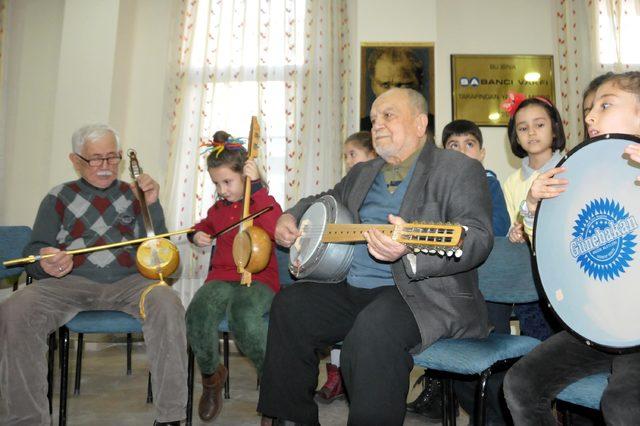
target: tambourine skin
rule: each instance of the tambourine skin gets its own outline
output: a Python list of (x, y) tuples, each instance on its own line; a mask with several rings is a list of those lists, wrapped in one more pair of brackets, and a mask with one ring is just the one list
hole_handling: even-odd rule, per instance
[(569, 180), (565, 192), (554, 198), (542, 200), (537, 208), (534, 223), (533, 251), (535, 260), (534, 269), (540, 294), (564, 327), (588, 345), (607, 352), (622, 353), (640, 350), (640, 254), (639, 250), (640, 186), (635, 180), (640, 174), (640, 165), (630, 160), (624, 153), (625, 146), (640, 142), (638, 137), (620, 134), (607, 134), (582, 143), (570, 151), (557, 165), (567, 169), (556, 177)]
[(179, 252), (174, 244), (169, 240), (162, 238), (156, 238), (142, 243), (138, 248), (136, 252), (136, 265), (140, 273), (145, 277), (151, 279), (160, 279), (159, 271), (162, 273), (162, 277), (165, 278), (173, 274), (179, 266), (180, 257)]
[(333, 283), (343, 281), (346, 277), (353, 259), (354, 245), (350, 243), (324, 243), (320, 241), (328, 223), (337, 223), (350, 224), (354, 222), (352, 215), (347, 208), (342, 205), (331, 195), (324, 195), (316, 200), (305, 212), (301, 218), (298, 225), (302, 234), (296, 243), (290, 249), (289, 270), (298, 280)]

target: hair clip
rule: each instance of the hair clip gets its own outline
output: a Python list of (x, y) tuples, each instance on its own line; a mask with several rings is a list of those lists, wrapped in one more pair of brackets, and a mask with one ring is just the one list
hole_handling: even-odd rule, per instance
[(199, 154), (205, 156), (212, 152), (216, 154), (216, 159), (225, 149), (229, 150), (233, 150), (244, 149), (243, 144), (246, 138), (234, 138), (230, 136), (226, 141), (220, 141), (212, 139), (207, 142), (201, 143), (199, 147), (205, 149)]
[[(500, 104), (500, 108), (507, 112), (510, 117), (513, 117), (518, 109), (521, 103), (527, 99), (526, 95), (522, 93), (509, 92), (507, 99)], [(536, 99), (546, 104), (551, 107), (553, 107), (552, 102), (548, 99), (544, 97), (540, 96), (536, 96), (532, 99)]]
[(501, 109), (507, 112), (510, 117), (513, 117), (519, 106), (526, 98), (525, 94), (519, 93), (509, 92), (507, 99), (503, 101), (500, 105)]

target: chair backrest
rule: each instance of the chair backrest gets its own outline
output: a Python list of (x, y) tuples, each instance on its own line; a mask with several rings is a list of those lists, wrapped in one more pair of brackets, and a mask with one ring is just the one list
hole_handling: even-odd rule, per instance
[(526, 303), (538, 301), (538, 297), (531, 265), (532, 259), (528, 245), (523, 243), (519, 244), (510, 242), (507, 237), (495, 237), (493, 249), (485, 263), (480, 266), (478, 272), (480, 289), (486, 301), (500, 303)]
[[(31, 228), (27, 226), (0, 226), (0, 262), (13, 259), (22, 257), (22, 253), (25, 246), (29, 243), (31, 236)], [(0, 263), (0, 279), (20, 275), (25, 269), (21, 266), (6, 268)]]

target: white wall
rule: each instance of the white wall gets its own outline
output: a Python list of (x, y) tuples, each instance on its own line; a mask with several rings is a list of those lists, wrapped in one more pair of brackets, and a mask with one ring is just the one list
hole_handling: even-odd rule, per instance
[[(395, 0), (391, 2), (380, 0), (359, 0), (357, 9), (358, 31), (358, 42), (354, 49), (355, 57), (359, 58), (360, 42), (433, 42), (435, 46), (435, 91), (436, 137), (438, 143), (442, 128), (452, 119), (451, 99), (450, 54), (554, 54), (553, 0), (483, 0)], [(506, 128), (482, 127), (487, 154), (484, 163), (486, 168), (493, 169), (502, 181), (520, 165), (520, 160), (511, 154), (506, 136)]]
[[(107, 122), (119, 131), (124, 149), (131, 147), (137, 148), (142, 167), (162, 184), (166, 170), (167, 152), (161, 137), (169, 36), (173, 20), (170, 15), (172, 0), (23, 0), (11, 2), (9, 10), (10, 33), (7, 78), (8, 84), (5, 138), (6, 170), (4, 182), (5, 201), (0, 205), (0, 222), (4, 225), (32, 224), (42, 197), (52, 186), (77, 177), (68, 159), (71, 134), (77, 127), (94, 122)], [(129, 178), (123, 164), (123, 177)]]
[[(124, 148), (136, 147), (143, 167), (164, 186), (167, 167), (166, 141), (162, 137), (170, 38), (174, 17), (174, 0), (21, 0), (11, 2), (9, 20), (11, 24), (7, 77), (8, 82), (6, 126), (5, 135), (6, 176), (2, 183), (6, 197), (0, 205), (0, 224), (32, 224), (40, 201), (49, 188), (75, 176), (68, 159), (71, 131), (91, 121), (107, 121), (120, 131)], [(453, 53), (554, 54), (552, 0), (393, 0), (359, 0), (349, 5), (356, 8), (354, 56), (359, 62), (361, 42), (434, 42), (435, 52), (437, 135), (451, 118), (450, 67), (449, 55)], [(485, 166), (494, 170), (503, 179), (519, 165), (507, 148), (504, 128), (483, 128), (487, 150)], [(359, 95), (359, 81), (353, 88), (357, 99)]]

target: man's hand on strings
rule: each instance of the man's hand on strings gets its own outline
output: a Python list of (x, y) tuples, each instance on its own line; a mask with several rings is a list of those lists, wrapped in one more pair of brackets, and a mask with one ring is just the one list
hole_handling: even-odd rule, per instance
[(53, 277), (60, 278), (68, 274), (73, 268), (73, 256), (65, 252), (53, 247), (42, 247), (39, 252), (40, 255), (52, 254), (55, 253), (54, 256), (39, 260), (40, 265), (47, 274)]
[[(368, 252), (375, 258), (382, 261), (393, 262), (405, 255), (411, 252), (409, 248), (402, 244), (395, 241), (390, 237), (386, 235), (374, 228), (362, 233), (368, 245)], [(400, 217), (389, 214), (388, 217), (389, 223), (396, 225), (401, 225), (407, 223)]]
[[(160, 186), (156, 181), (147, 174), (143, 172), (136, 180), (145, 197), (146, 204), (150, 205), (154, 203), (158, 200)], [(130, 185), (137, 197), (137, 192), (135, 189), (135, 183), (131, 183)]]
[(285, 213), (281, 215), (276, 224), (275, 235), (275, 240), (277, 244), (281, 246), (286, 248), (290, 247), (301, 234), (301, 233), (296, 224), (296, 220), (291, 214)]

